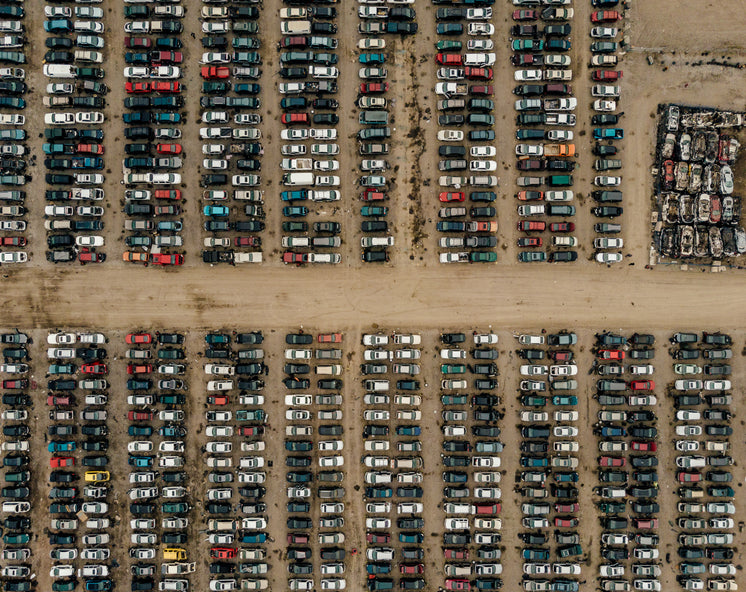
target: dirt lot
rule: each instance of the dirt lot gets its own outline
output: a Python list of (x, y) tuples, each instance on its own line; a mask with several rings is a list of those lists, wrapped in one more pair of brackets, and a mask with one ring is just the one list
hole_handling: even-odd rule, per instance
[[(520, 562), (516, 535), (520, 530), (520, 500), (511, 494), (518, 465), (520, 436), (516, 427), (519, 410), (517, 397), (518, 373), (517, 343), (511, 336), (519, 331), (536, 333), (561, 329), (556, 325), (525, 327), (449, 325), (448, 326), (368, 327), (364, 329), (422, 333), (423, 436), (425, 469), (425, 541), (428, 589), (435, 590), (442, 582), (442, 527), (440, 446), (439, 333), (444, 330), (481, 331), (491, 330), (498, 333), (501, 408), (504, 412), (502, 465), (504, 566), (505, 588), (520, 586)], [(282, 558), (285, 547), (285, 489), (282, 444), (284, 437), (284, 388), (280, 383), (285, 333), (299, 330), (298, 325), (275, 328), (226, 325), (222, 331), (263, 329), (269, 370), (264, 391), (268, 416), (266, 459), (274, 461), (267, 469), (269, 532), (268, 556), (272, 567), (269, 575), (273, 589), (282, 588), (287, 575)], [(201, 567), (191, 578), (192, 586), (206, 588), (208, 545), (201, 535), (205, 527), (201, 504), (204, 499), (206, 471), (200, 450), (204, 443), (204, 381), (203, 367), (204, 331), (191, 330), (186, 341), (189, 402), (186, 406), (188, 435), (186, 454), (189, 478), (189, 501), (195, 508), (191, 514), (189, 554)], [(129, 522), (125, 444), (128, 440), (126, 422), (124, 339), (125, 331), (107, 332), (110, 371), (109, 436), (113, 494), (108, 501), (114, 506), (113, 558), (121, 567), (115, 572), (117, 580), (127, 585)], [(363, 359), (357, 326), (327, 325), (317, 330), (344, 330), (344, 398), (346, 518), (347, 550), (364, 548), (362, 521), (365, 509), (360, 488), (363, 470), (358, 460), (364, 453), (359, 418), (364, 408), (358, 368)], [(579, 441), (583, 443), (579, 456), (585, 477), (580, 481), (581, 535), (585, 556), (584, 580), (592, 582), (597, 571), (600, 528), (591, 490), (595, 484), (596, 440), (591, 431), (599, 407), (591, 398), (596, 377), (588, 374), (592, 363), (593, 333), (605, 327), (578, 329), (579, 342), (575, 349), (579, 370)], [(667, 347), (671, 330), (656, 330), (656, 393), (658, 397), (661, 524), (673, 524), (675, 503), (673, 412), (665, 387), (673, 378)], [(46, 488), (42, 475), (48, 475), (48, 453), (43, 449), (48, 421), (45, 407), (38, 398), (34, 408), (32, 470), (36, 478), (33, 524), (39, 535), (31, 546), (34, 551), (33, 564), (40, 583), (46, 584), (50, 565), (47, 540), (41, 529), (48, 527)], [(746, 333), (740, 330), (731, 332), (735, 342), (734, 375), (734, 427), (742, 424), (743, 404), (738, 395), (742, 392), (746, 368), (740, 352)], [(30, 331), (35, 343), (30, 347), (38, 395), (43, 393), (46, 330)], [(364, 557), (362, 552), (347, 558), (348, 586), (364, 580)], [(661, 527), (661, 556), (675, 555), (677, 528)], [(675, 586), (676, 558), (663, 562), (662, 585)], [(732, 437), (734, 458), (738, 459), (746, 444), (741, 436)], [(133, 324), (132, 330), (181, 330), (155, 323), (148, 327)], [(733, 468), (734, 482), (742, 484), (746, 474), (739, 462)], [(636, 327), (607, 327), (630, 335)], [(744, 545), (743, 532), (737, 533), (737, 547)], [(303, 325), (303, 330), (314, 333), (318, 326)], [(689, 325), (679, 328), (695, 330), (701, 327)]]
[[(2, 272), (0, 298), (7, 327), (33, 328), (35, 378), (43, 383), (43, 343), (48, 327), (93, 327), (107, 333), (114, 372), (111, 378), (112, 449), (116, 452), (125, 443), (123, 334), (136, 327), (190, 331), (186, 347), (190, 355), (188, 420), (191, 435), (187, 457), (194, 465), (195, 483), (189, 493), (194, 504), (203, 498), (201, 458), (203, 405), (202, 365), (197, 356), (206, 329), (261, 328), (268, 337), (270, 373), (266, 390), (270, 420), (268, 449), (279, 447), (284, 433), (281, 375), (282, 335), (298, 327), (345, 331), (345, 352), (352, 355), (345, 366), (345, 450), (350, 524), (361, 522), (363, 502), (353, 488), (363, 474), (357, 463), (363, 446), (358, 423), (363, 399), (356, 376), (363, 352), (357, 341), (363, 328), (422, 331), (425, 351), (423, 425), (426, 459), (428, 582), (433, 591), (443, 578), (439, 539), (443, 516), (435, 493), (441, 489), (438, 452), (436, 335), (443, 328), (467, 330), (492, 323), (500, 336), (501, 393), (506, 407), (503, 491), (508, 492), (518, 462), (515, 389), (518, 379), (511, 331), (563, 327), (574, 328), (580, 333), (580, 370), (590, 367), (591, 334), (602, 328), (653, 331), (658, 339), (657, 371), (661, 460), (667, 471), (662, 487), (662, 551), (674, 554), (672, 441), (671, 411), (661, 388), (672, 376), (663, 345), (673, 328), (721, 328), (733, 334), (739, 352), (744, 343), (743, 296), (746, 285), (741, 274), (659, 274), (641, 269), (648, 262), (650, 177), (656, 104), (671, 101), (745, 109), (743, 70), (718, 66), (691, 64), (711, 57), (745, 63), (741, 3), (719, 0), (704, 6), (697, 0), (635, 2), (629, 16), (631, 44), (642, 49), (627, 54), (622, 63), (625, 118), (625, 240), (632, 264), (607, 272), (585, 262), (564, 269), (515, 267), (512, 154), (514, 123), (510, 92), (512, 76), (504, 44), (498, 43), (498, 67), (494, 83), (498, 91), (498, 153), (502, 168), (499, 213), (501, 253), (496, 274), (485, 268), (444, 269), (434, 262), (437, 171), (433, 52), (434, 32), (433, 7), (419, 0), (416, 5), (421, 31), (413, 41), (395, 42), (389, 53), (396, 54), (394, 105), (398, 131), (392, 157), (400, 167), (392, 206), (398, 230), (393, 269), (358, 269), (358, 204), (351, 176), (343, 176), (345, 261), (338, 269), (284, 270), (278, 260), (280, 219), (277, 209), (279, 142), (275, 95), (264, 96), (264, 172), (269, 213), (265, 250), (267, 265), (241, 272), (228, 267), (204, 270), (198, 256), (202, 238), (197, 165), (201, 156), (197, 132), (198, 92), (187, 92), (185, 147), (187, 265), (184, 269), (164, 272), (123, 267), (120, 201), (121, 120), (116, 116), (122, 97), (122, 7), (107, 7), (107, 81), (112, 89), (107, 98), (107, 264), (99, 268), (53, 268), (44, 261), (44, 230), (40, 215), (30, 221), (33, 262), (28, 268)], [(27, 28), (33, 36), (28, 78), (34, 89), (26, 115), (33, 152), (37, 157), (33, 183), (28, 188), (32, 210), (42, 212), (41, 100), (45, 81), (40, 73), (42, 4), (28, 5)], [(341, 109), (349, 109), (357, 80), (353, 58), (357, 21), (351, 4), (340, 19), (342, 64)], [(589, 474), (581, 490), (583, 542), (591, 564), (584, 571), (587, 591), (593, 588), (600, 532), (590, 492), (594, 478)], [(504, 502), (505, 590), (518, 587), (520, 566), (515, 541), (519, 518), (517, 502), (508, 495)], [(43, 529), (48, 526), (44, 483), (37, 482), (33, 568), (42, 587), (48, 587), (49, 555)], [(270, 509), (271, 556), (279, 557), (284, 547), (282, 466), (276, 464), (267, 488), (278, 504)], [(275, 86), (277, 1), (264, 5), (264, 75), (261, 82), (268, 90)], [(581, 378), (581, 433), (583, 466), (590, 471), (596, 456), (590, 429), (596, 411), (589, 397), (593, 380)], [(187, 84), (199, 89), (196, 60), (200, 33), (196, 5), (186, 13)], [(48, 474), (48, 453), (41, 448), (48, 421), (38, 400), (35, 409), (33, 472), (37, 477)], [(580, 104), (577, 132), (589, 129), (587, 78), (576, 72), (575, 90)], [(113, 454), (117, 507), (122, 508), (127, 485), (124, 455)], [(586, 143), (576, 179), (579, 193), (590, 189), (590, 143)], [(577, 3), (575, 46), (585, 47), (588, 7)], [(364, 557), (348, 558), (348, 586), (363, 582)], [(191, 551), (203, 563), (205, 543), (198, 539), (199, 511), (195, 511)], [(741, 356), (733, 359), (735, 395), (743, 395), (744, 364)], [(512, 5), (495, 4), (497, 31), (505, 32)], [(340, 128), (341, 137), (351, 137), (357, 129), (357, 112), (352, 108)], [(270, 573), (273, 589), (282, 588), (287, 574), (279, 560)], [(127, 515), (121, 512), (113, 536), (121, 541), (128, 535)], [(425, 152), (416, 161), (422, 143), (405, 137), (416, 126), (423, 130)], [(362, 548), (362, 530), (349, 527), (349, 547)], [(734, 396), (735, 425), (743, 425), (743, 397)], [(664, 590), (674, 586), (673, 563), (664, 567)], [(120, 565), (127, 565), (125, 542), (119, 542), (114, 553)], [(734, 440), (734, 458), (746, 452), (746, 443), (739, 434)], [(577, 221), (588, 231), (591, 222), (587, 202)], [(207, 575), (202, 568), (191, 585), (205, 590)], [(352, 170), (353, 154), (343, 149), (342, 170)], [(412, 191), (411, 172), (424, 176), (421, 187)], [(740, 463), (733, 470), (740, 487), (745, 476)], [(645, 48), (653, 48), (654, 65), (647, 65)], [(590, 235), (579, 234), (587, 256)], [(419, 86), (405, 86), (412, 72)], [(400, 52), (414, 44), (413, 58)], [(578, 65), (588, 58), (581, 52), (574, 56)], [(718, 49), (717, 55), (702, 56), (700, 52)], [(743, 549), (744, 535), (738, 532), (738, 548)], [(743, 524), (744, 509), (739, 505), (739, 525)]]

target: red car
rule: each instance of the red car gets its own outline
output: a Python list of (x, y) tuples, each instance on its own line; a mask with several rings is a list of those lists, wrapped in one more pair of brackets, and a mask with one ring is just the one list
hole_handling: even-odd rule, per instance
[(657, 451), (657, 446), (656, 442), (644, 442), (633, 441), (631, 444), (631, 449), (635, 451), (653, 452)]
[(287, 535), (287, 542), (290, 544), (308, 544), (310, 541), (310, 537), (308, 534), (298, 533), (292, 533)]
[(522, 201), (540, 201), (544, 199), (544, 192), (540, 191), (526, 190), (522, 190), (514, 194), (516, 198)]
[(367, 83), (361, 83), (360, 88), (360, 92), (363, 94), (376, 94), (385, 92), (389, 90), (390, 86), (388, 82), (371, 82)]
[(463, 202), (465, 199), (465, 192), (440, 192), (439, 197), (439, 201), (444, 202)]
[(564, 518), (554, 517), (554, 527), (571, 528), (576, 528), (579, 524), (579, 520), (576, 518)]
[(386, 199), (386, 194), (371, 188), (366, 188), (360, 195), (360, 199), (364, 201), (380, 201)]
[(25, 237), (15, 236), (0, 237), (0, 245), (5, 246), (24, 246), (27, 244), (27, 240)]
[(261, 245), (261, 240), (259, 237), (251, 236), (245, 237), (234, 237), (234, 246), (252, 246), (256, 247)]
[(89, 144), (81, 144), (77, 145), (76, 149), (78, 153), (93, 154), (104, 154), (104, 146), (100, 144), (94, 143)]
[(2, 380), (2, 388), (7, 389), (21, 389), (28, 388), (29, 384), (29, 381), (25, 379), (11, 379), (7, 380)]
[(474, 85), (469, 88), (469, 93), (475, 95), (490, 96), (494, 94), (494, 89), (492, 85)]
[(125, 85), (125, 89), (127, 93), (134, 94), (138, 94), (147, 93), (151, 92), (151, 86), (149, 82), (127, 82)]
[(237, 548), (218, 547), (214, 547), (210, 549), (210, 557), (220, 559), (233, 559), (237, 557)]
[(68, 396), (53, 396), (51, 395), (47, 397), (47, 405), (52, 406), (68, 406), (72, 404), (72, 398)]
[(72, 457), (52, 457), (50, 460), (50, 467), (54, 468), (67, 467), (71, 467), (75, 465), (75, 459)]
[(157, 144), (156, 150), (159, 154), (170, 155), (177, 155), (182, 153), (182, 146), (179, 144)]
[(530, 21), (538, 19), (538, 12), (535, 10), (521, 9), (523, 10), (515, 10), (512, 15), (513, 20), (518, 21)]
[(181, 92), (181, 83), (178, 81), (152, 81), (151, 84), (151, 89), (153, 92), (166, 93), (177, 93)]
[(542, 231), (546, 230), (546, 223), (542, 221), (531, 221), (523, 220), (518, 222), (517, 226), (518, 230), (527, 232), (532, 231)]
[(550, 224), (550, 232), (573, 232), (575, 229), (575, 224), (571, 222), (559, 222)]
[(489, 67), (480, 68), (474, 67), (466, 67), (464, 72), (467, 79), (492, 80), (493, 76), (493, 69)]
[(184, 260), (183, 254), (177, 254), (155, 253), (151, 255), (151, 262), (156, 265), (182, 265)]
[(669, 189), (672, 185), (674, 180), (674, 162), (671, 160), (667, 160), (663, 162), (664, 172), (664, 180)]
[(655, 387), (655, 381), (635, 380), (630, 382), (630, 386), (631, 390), (635, 391), (646, 390), (653, 390)]
[(103, 253), (97, 253), (93, 252), (88, 248), (84, 246), (78, 256), (78, 259), (82, 266), (88, 263), (100, 263), (106, 261), (106, 255)]
[(203, 66), (201, 69), (201, 74), (202, 78), (207, 79), (222, 79), (230, 77), (230, 68), (223, 66)]
[(254, 437), (264, 435), (264, 426), (239, 426), (237, 430), (238, 435)]
[(522, 247), (541, 247), (543, 244), (543, 239), (539, 237), (522, 237), (517, 240), (517, 246)]
[(635, 528), (640, 529), (658, 529), (659, 525), (659, 520), (656, 518), (651, 519), (649, 518), (633, 518), (632, 521)]
[(500, 514), (501, 510), (501, 503), (484, 502), (474, 504), (475, 508), (476, 514), (487, 515), (496, 515)]
[(470, 590), (470, 581), (463, 579), (449, 579), (451, 578), (445, 580), (445, 586), (447, 590), (463, 590), (467, 591)]
[(472, 223), (476, 227), (469, 230), (472, 232), (497, 232), (497, 222), (480, 221), (476, 221)]
[(297, 264), (299, 265), (308, 262), (308, 253), (304, 253), (284, 252), (282, 258), (283, 263), (288, 264)]
[(625, 359), (625, 352), (620, 350), (614, 350), (600, 349), (597, 355), (600, 359), (609, 360), (620, 360), (620, 361)]
[(125, 46), (128, 48), (147, 48), (151, 47), (152, 43), (151, 39), (143, 37), (125, 37)]
[(679, 471), (677, 474), (677, 480), (682, 483), (686, 483), (701, 482), (702, 478), (701, 474), (695, 472), (691, 472)]
[(436, 63), (443, 65), (450, 65), (461, 66), (463, 63), (463, 58), (460, 54), (442, 53), (437, 53), (436, 56)]
[(626, 463), (626, 458), (603, 456), (599, 458), (599, 466), (604, 467), (623, 467)]
[(284, 124), (309, 124), (309, 117), (307, 113), (283, 113), (281, 117), (281, 122)]
[(317, 338), (319, 343), (342, 343), (342, 333), (330, 333), (328, 334), (319, 334)]
[(424, 573), (424, 564), (400, 564), (400, 573), (410, 575), (420, 574)]
[(622, 77), (623, 74), (622, 71), (604, 70), (596, 70), (592, 72), (592, 79), (595, 81), (615, 81)]
[(223, 406), (229, 404), (229, 397), (225, 395), (212, 395), (207, 397), (207, 403), (211, 405), (218, 405)]
[(153, 369), (153, 366), (149, 364), (128, 364), (127, 369), (127, 374), (143, 374), (152, 373)]
[(562, 361), (567, 362), (572, 361), (573, 357), (573, 352), (569, 350), (555, 350), (549, 352), (549, 357), (555, 361)]
[(183, 62), (183, 56), (182, 52), (172, 51), (154, 51), (150, 53), (149, 57), (152, 64), (175, 64)]
[(154, 419), (154, 413), (150, 412), (136, 411), (129, 411), (127, 415), (128, 420), (133, 421), (146, 421)]
[[(154, 208), (154, 214), (157, 216), (163, 216), (178, 215), (182, 212), (180, 206), (176, 205), (159, 205)], [(171, 264), (167, 259), (166, 262), (161, 264), (165, 265), (170, 264), (181, 265), (182, 263), (172, 262)], [(154, 261), (155, 256), (154, 254), (150, 261)]]
[(579, 512), (579, 503), (566, 503), (562, 504), (558, 503), (555, 503), (554, 506), (556, 513), (563, 513), (570, 514), (574, 513)]
[(106, 364), (98, 363), (91, 364), (85, 364), (81, 366), (80, 371), (84, 374), (103, 375), (108, 373), (108, 369)]
[(152, 336), (148, 333), (133, 333), (126, 336), (125, 340), (127, 344), (150, 344), (152, 341)]
[(613, 22), (619, 20), (621, 17), (619, 11), (609, 10), (599, 10), (592, 13), (591, 17), (591, 21), (595, 23), (608, 22)]
[(389, 534), (369, 533), (366, 536), (366, 541), (369, 543), (379, 543), (386, 544), (390, 542), (391, 538)]
[(466, 549), (460, 548), (462, 549), (444, 549), (444, 557), (447, 559), (468, 560), (469, 556), (469, 551)]
[(154, 195), (155, 199), (162, 199), (179, 200), (182, 198), (182, 194), (181, 190), (177, 189), (162, 189), (158, 190), (155, 190)]

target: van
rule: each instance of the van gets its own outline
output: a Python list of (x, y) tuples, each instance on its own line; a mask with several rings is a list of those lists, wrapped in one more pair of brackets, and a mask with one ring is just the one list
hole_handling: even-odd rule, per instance
[(597, 383), (597, 389), (600, 391), (623, 391), (627, 389), (627, 385), (625, 381), (617, 380), (598, 380)]
[(301, 173), (287, 173), (283, 175), (282, 180), (284, 185), (289, 186), (300, 186), (305, 185), (312, 186), (314, 182), (314, 177), (313, 173), (307, 172)]
[(621, 232), (621, 225), (612, 223), (596, 223), (594, 227), (595, 232), (604, 234), (611, 233), (617, 233)]
[(342, 366), (338, 364), (334, 364), (332, 365), (323, 365), (315, 367), (315, 373), (318, 375), (340, 375), (342, 372)]
[(600, 171), (613, 170), (622, 168), (622, 161), (619, 159), (595, 159), (594, 166), (595, 170)]
[(48, 63), (43, 65), (43, 71), (44, 75), (50, 78), (75, 78), (77, 75), (77, 69), (75, 66), (68, 64), (52, 64)]
[(362, 125), (388, 125), (389, 121), (389, 115), (387, 111), (377, 111), (365, 110), (360, 112), (359, 117), (359, 123)]
[(253, 202), (264, 203), (263, 196), (264, 193), (263, 190), (233, 190), (233, 198), (237, 200), (244, 200)]
[(726, 452), (729, 447), (729, 442), (725, 441), (720, 442), (712, 441), (706, 441), (706, 450), (711, 451)]
[(549, 204), (547, 207), (547, 214), (551, 216), (575, 216), (575, 207), (571, 205), (557, 204)]
[[(615, 191), (597, 191), (592, 191), (592, 195), (595, 200), (602, 203), (617, 203), (622, 202), (623, 194), (621, 191), (613, 190)], [(616, 161), (619, 162), (621, 166), (621, 161)]]
[(465, 53), (463, 62), (464, 66), (480, 67), (487, 66), (492, 66), (496, 60), (496, 53)]
[(480, 176), (469, 176), (469, 184), (476, 187), (492, 187), (497, 186), (498, 180), (496, 176), (490, 175), (484, 175)]
[(554, 187), (573, 186), (573, 179), (572, 175), (551, 175), (544, 178), (547, 185)]
[(683, 499), (696, 499), (704, 497), (704, 490), (700, 488), (683, 487), (678, 490), (679, 496)]
[(395, 242), (395, 238), (390, 236), (388, 237), (365, 237), (361, 238), (361, 247), (365, 248), (368, 247), (379, 247), (393, 246)]
[(228, 519), (209, 519), (208, 522), (208, 529), (214, 531), (236, 531), (236, 521)]
[[(465, 101), (462, 99), (442, 99), (438, 101), (437, 109), (442, 111), (451, 110), (461, 110), (465, 108)], [(387, 114), (386, 110), (381, 112)]]
[(163, 560), (170, 560), (183, 561), (187, 559), (187, 553), (185, 549), (179, 548), (163, 548)]
[(389, 380), (364, 380), (364, 387), (367, 391), (378, 392), (383, 392), (389, 390)]
[(285, 21), (281, 22), (281, 33), (284, 35), (305, 35), (311, 33), (311, 22), (307, 20), (300, 20), (298, 21)]

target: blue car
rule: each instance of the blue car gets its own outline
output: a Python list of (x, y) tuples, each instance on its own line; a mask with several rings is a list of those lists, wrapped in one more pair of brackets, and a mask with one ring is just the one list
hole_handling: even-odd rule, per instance
[(523, 559), (527, 560), (538, 561), (536, 560), (544, 561), (548, 561), (550, 557), (550, 553), (549, 550), (537, 548), (525, 548), (522, 552)]
[(303, 217), (307, 215), (309, 211), (308, 207), (302, 206), (284, 206), (282, 212), (283, 216), (288, 217)]
[(210, 217), (226, 217), (230, 215), (230, 210), (227, 206), (217, 205), (208, 205), (203, 207), (203, 215)]
[(165, 113), (156, 113), (154, 117), (154, 121), (160, 123), (177, 123), (181, 122), (181, 115), (178, 113), (167, 112)]
[(621, 437), (626, 436), (626, 429), (622, 427), (601, 427), (601, 436), (608, 437)]
[(302, 201), (308, 199), (308, 191), (304, 189), (303, 190), (281, 191), (281, 201)]
[(253, 544), (264, 543), (267, 541), (267, 533), (252, 533), (250, 534), (245, 534), (240, 537), (240, 542), (243, 543)]
[(558, 405), (569, 406), (575, 406), (578, 404), (578, 400), (576, 396), (553, 396), (552, 401), (553, 405), (560, 406)]
[(71, 32), (73, 29), (73, 24), (71, 20), (65, 19), (56, 19), (52, 20), (48, 20), (44, 21), (44, 30), (48, 32)]
[(386, 62), (386, 57), (384, 53), (364, 53), (359, 55), (359, 62), (362, 64), (382, 64)]
[(63, 442), (53, 441), (48, 444), (48, 452), (68, 452), (76, 450), (76, 446), (75, 442), (69, 441)]
[(596, 139), (624, 139), (624, 130), (620, 128), (593, 128), (593, 137)]
[(157, 223), (157, 229), (160, 233), (160, 231), (165, 231), (178, 232), (182, 230), (182, 223), (178, 221), (162, 221)]

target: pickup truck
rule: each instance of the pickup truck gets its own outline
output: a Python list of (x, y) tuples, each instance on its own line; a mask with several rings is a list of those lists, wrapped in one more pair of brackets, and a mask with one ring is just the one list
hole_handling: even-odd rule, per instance
[(299, 171), (311, 171), (313, 167), (313, 159), (307, 158), (287, 159), (282, 159), (280, 166), (282, 170)]
[(444, 253), (441, 253), (439, 257), (441, 263), (465, 262), (469, 262), (469, 258), (467, 252), (448, 252)]
[(162, 575), (186, 574), (195, 572), (196, 567), (196, 563), (166, 563), (161, 566)]
[(436, 94), (446, 96), (446, 97), (462, 95), (466, 95), (468, 90), (468, 85), (464, 83), (458, 83), (452, 82), (448, 83), (444, 82), (437, 83), (435, 88)]
[(573, 111), (577, 106), (577, 98), (559, 98), (557, 99), (545, 99), (543, 102), (543, 106), (546, 111)]
[(544, 156), (547, 157), (557, 156), (562, 157), (570, 157), (575, 156), (575, 144), (548, 144), (544, 146)]
[(574, 126), (576, 122), (576, 117), (574, 114), (554, 113), (547, 113), (546, 116), (545, 123), (548, 125), (561, 125)]

